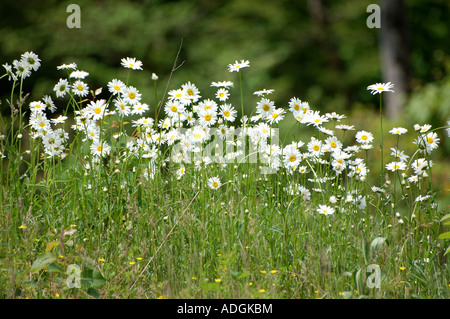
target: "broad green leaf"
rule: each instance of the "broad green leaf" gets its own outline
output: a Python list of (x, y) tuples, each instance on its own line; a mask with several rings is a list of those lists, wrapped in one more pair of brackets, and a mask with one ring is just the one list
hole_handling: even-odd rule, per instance
[(100, 298), (100, 294), (95, 288), (89, 287), (91, 288), (88, 288), (86, 292), (91, 296), (97, 299)]
[(33, 272), (37, 272), (43, 269), (48, 265), (55, 261), (56, 260), (56, 256), (53, 253), (47, 252), (43, 254), (38, 256), (34, 262), (32, 266), (30, 271)]
[(81, 276), (81, 284), (87, 287), (99, 287), (105, 284), (106, 281), (98, 270), (87, 269), (82, 271)]
[(60, 273), (64, 273), (65, 271), (64, 266), (62, 264), (56, 263), (52, 263), (48, 265), (47, 270), (48, 273), (56, 272)]
[(445, 255), (446, 255), (450, 252), (450, 248), (449, 246), (444, 254)]
[(447, 232), (440, 234), (438, 238), (441, 239), (450, 239), (450, 232)]
[(447, 214), (440, 219), (441, 222), (447, 219), (450, 219), (450, 214)]

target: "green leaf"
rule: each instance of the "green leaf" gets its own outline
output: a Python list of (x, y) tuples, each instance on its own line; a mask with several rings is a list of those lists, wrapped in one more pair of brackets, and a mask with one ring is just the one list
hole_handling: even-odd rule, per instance
[(443, 256), (448, 255), (446, 254), (450, 252), (450, 248), (449, 246), (444, 254), (445, 255)]
[(450, 239), (450, 232), (447, 232), (440, 234), (438, 238), (441, 239)]
[(450, 219), (450, 214), (448, 214), (444, 216), (440, 219), (441, 222), (447, 219)]
[(104, 278), (98, 270), (87, 269), (82, 271), (81, 276), (81, 284), (87, 287), (99, 287), (105, 284), (106, 280)]
[(33, 272), (37, 272), (43, 269), (48, 265), (52, 263), (56, 260), (56, 256), (53, 254), (49, 252), (43, 254), (38, 256), (34, 262), (32, 266), (30, 271)]
[(48, 265), (47, 270), (48, 273), (56, 272), (60, 273), (64, 273), (65, 271), (64, 266), (62, 264), (56, 263), (52, 263)]
[(91, 288), (88, 288), (86, 292), (91, 296), (97, 299), (100, 298), (100, 293), (95, 288), (89, 287)]

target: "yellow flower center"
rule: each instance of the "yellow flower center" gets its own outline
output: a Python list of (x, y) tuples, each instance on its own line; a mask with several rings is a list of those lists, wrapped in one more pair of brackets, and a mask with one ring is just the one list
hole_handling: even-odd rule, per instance
[(41, 122), (40, 125), (41, 128), (45, 127), (45, 123), (43, 122)]
[(314, 145), (313, 148), (314, 151), (317, 151), (321, 148), (317, 145)]
[(267, 112), (268, 111), (270, 110), (270, 106), (268, 104), (264, 104), (262, 108), (263, 108), (263, 110)]
[(194, 95), (194, 93), (192, 89), (188, 89), (187, 92), (189, 96), (190, 94), (190, 96)]
[(429, 137), (428, 136), (427, 141), (430, 145), (431, 144), (434, 142), (433, 138)]
[(230, 112), (227, 110), (226, 110), (222, 113), (227, 117), (231, 116), (230, 115)]
[(218, 182), (214, 181), (212, 184), (213, 187), (216, 188), (218, 187)]
[(264, 133), (268, 133), (269, 131), (265, 128), (263, 128), (262, 131)]
[(322, 120), (318, 118), (318, 119), (313, 120), (315, 121), (313, 122), (318, 123)]
[(274, 119), (279, 116), (278, 115), (277, 113), (273, 113), (272, 116), (273, 120)]
[(299, 105), (297, 103), (294, 105), (294, 108), (297, 112), (299, 109)]
[(204, 117), (204, 118), (206, 121), (210, 121), (211, 119), (211, 115), (210, 114), (206, 114)]
[(101, 108), (98, 107), (94, 109), (94, 111), (96, 114), (100, 114), (101, 112)]
[(128, 95), (130, 99), (134, 99), (136, 97), (135, 93), (131, 92), (128, 94)]
[(122, 104), (120, 104), (120, 108), (123, 110), (125, 110), (125, 106)]
[(172, 113), (173, 112), (177, 112), (177, 108), (174, 104), (171, 108)]
[(337, 145), (334, 141), (330, 143), (330, 145), (332, 148), (336, 148), (337, 146)]
[(100, 145), (98, 146), (97, 147), (97, 151), (101, 152), (102, 150), (102, 146)]
[(362, 135), (361, 138), (362, 140), (366, 140), (369, 138), (365, 135)]
[(222, 134), (225, 134), (226, 132), (224, 128), (222, 128), (221, 131)]
[(116, 85), (115, 84), (114, 88), (116, 91), (120, 91), (120, 87)]
[(78, 85), (77, 88), (77, 90), (82, 91), (83, 91), (83, 86), (82, 85)]
[(293, 155), (291, 155), (289, 159), (290, 159), (290, 162), (294, 162), (296, 159), (297, 158)]
[(201, 139), (201, 134), (198, 133), (194, 135), (194, 138), (197, 139)]

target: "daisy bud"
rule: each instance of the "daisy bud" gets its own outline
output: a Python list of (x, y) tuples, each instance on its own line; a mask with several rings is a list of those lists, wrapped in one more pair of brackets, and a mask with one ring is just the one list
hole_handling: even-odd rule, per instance
[(417, 131), (419, 131), (421, 128), (419, 124), (415, 124), (414, 126), (414, 130)]
[(157, 80), (160, 78), (154, 73), (152, 73), (151, 79), (156, 81)]

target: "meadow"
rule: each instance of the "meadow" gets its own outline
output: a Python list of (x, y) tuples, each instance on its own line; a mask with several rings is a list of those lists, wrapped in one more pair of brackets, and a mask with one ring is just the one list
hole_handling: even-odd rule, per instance
[[(450, 287), (449, 244), (448, 161), (434, 155), (443, 141), (450, 136), (450, 126), (435, 128), (425, 123), (410, 123), (404, 128), (382, 118), (382, 96), (395, 93), (395, 83), (377, 83), (367, 86), (367, 92), (380, 103), (380, 114), (364, 113), (355, 123), (344, 114), (324, 113), (295, 95), (283, 105), (275, 105), (272, 88), (249, 92), (241, 80), (252, 65), (244, 59), (227, 65), (231, 79), (212, 79), (210, 88), (199, 88), (191, 81), (176, 89), (158, 82), (158, 75), (152, 74), (155, 96), (143, 96), (133, 84), (133, 73), (146, 70), (137, 58), (123, 58), (118, 67), (128, 69), (127, 78), (113, 78), (101, 88), (89, 87), (89, 70), (79, 69), (76, 63), (55, 66), (62, 76), (40, 101), (29, 101), (22, 85), (44, 63), (34, 52), (26, 52), (17, 60), (3, 64), (2, 85), (11, 85), (11, 96), (0, 105), (10, 109), (9, 115), (1, 117), (0, 262), (0, 297), (5, 298), (278, 298), (282, 299), (389, 298), (393, 299), (426, 298), (447, 299)], [(247, 100), (257, 97), (250, 114), (245, 113)]]

